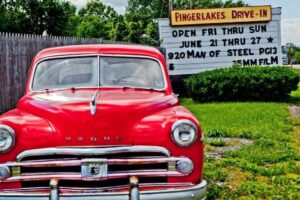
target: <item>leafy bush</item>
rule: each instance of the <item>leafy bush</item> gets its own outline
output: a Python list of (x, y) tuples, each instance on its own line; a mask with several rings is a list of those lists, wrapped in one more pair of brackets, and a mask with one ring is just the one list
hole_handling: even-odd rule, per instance
[(292, 90), (296, 90), (299, 82), (299, 76), (293, 69), (286, 67), (234, 67), (230, 68), (220, 69), (205, 72), (193, 75), (183, 81), (184, 82), (189, 94), (194, 100), (203, 102), (206, 101), (279, 101), (287, 99)]

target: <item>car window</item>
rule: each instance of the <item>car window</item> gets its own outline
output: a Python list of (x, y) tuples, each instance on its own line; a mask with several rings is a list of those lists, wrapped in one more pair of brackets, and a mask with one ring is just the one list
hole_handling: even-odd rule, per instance
[(93, 87), (98, 85), (98, 57), (85, 57), (83, 58), (68, 58), (54, 59), (41, 62), (37, 67), (35, 73), (33, 81), (32, 89), (35, 90), (54, 89), (74, 87)]
[(143, 58), (116, 57), (101, 57), (100, 62), (100, 76), (101, 86), (132, 87), (143, 88), (164, 89), (165, 86), (164, 79), (161, 67), (158, 62), (151, 59)]
[(161, 66), (157, 61), (151, 59), (145, 58), (121, 57), (116, 57), (112, 56), (108, 57), (98, 57), (63, 58), (46, 60), (39, 63), (36, 68), (32, 84), (32, 90), (37, 91), (48, 89), (56, 89), (78, 87), (94, 87), (98, 86), (117, 87), (130, 87), (152, 89), (156, 89), (161, 90), (165, 88), (165, 84), (164, 77)]

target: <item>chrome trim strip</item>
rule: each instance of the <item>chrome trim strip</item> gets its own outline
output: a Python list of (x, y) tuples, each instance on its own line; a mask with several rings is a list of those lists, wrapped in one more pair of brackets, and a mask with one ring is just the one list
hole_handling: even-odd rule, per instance
[(46, 180), (50, 180), (56, 178), (60, 180), (71, 180), (92, 181), (97, 181), (109, 179), (129, 178), (130, 176), (147, 177), (160, 177), (173, 176), (175, 177), (186, 176), (176, 171), (175, 172), (171, 171), (161, 170), (136, 170), (136, 171), (129, 172), (131, 171), (125, 172), (119, 172), (111, 174), (108, 174), (107, 177), (82, 177), (81, 173), (64, 173), (66, 172), (60, 173), (31, 173), (20, 175), (22, 176), (8, 178), (4, 181), (0, 181), (0, 183), (16, 182), (23, 181), (33, 181)]
[(20, 162), (26, 157), (42, 156), (53, 155), (68, 155), (87, 156), (94, 156), (111, 154), (130, 153), (146, 152), (149, 153), (161, 153), (165, 155), (166, 157), (170, 157), (171, 155), (169, 151), (165, 148), (157, 146), (126, 146), (122, 147), (118, 147), (100, 148), (51, 148), (38, 149), (28, 150), (21, 153), (17, 156), (17, 161)]
[[(5, 164), (0, 164), (0, 167), (50, 167), (54, 167), (75, 166), (81, 166), (87, 163), (103, 163), (103, 159), (92, 159), (70, 160), (64, 160), (58, 159), (54, 161), (40, 161), (20, 162), (13, 162)], [(170, 163), (176, 165), (177, 160), (178, 161), (184, 161), (191, 162), (191, 160), (187, 158), (181, 157), (171, 157), (167, 158), (148, 158), (142, 159), (144, 158), (132, 159), (105, 159), (105, 163), (108, 165), (128, 165), (147, 164)]]

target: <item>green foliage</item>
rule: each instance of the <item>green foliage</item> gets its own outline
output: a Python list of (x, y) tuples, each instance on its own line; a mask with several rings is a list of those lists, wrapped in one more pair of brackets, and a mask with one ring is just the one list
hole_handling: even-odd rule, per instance
[(116, 11), (110, 6), (104, 4), (99, 0), (91, 0), (93, 1), (89, 1), (84, 8), (80, 9), (78, 13), (80, 17), (84, 18), (85, 17), (94, 16), (104, 20), (105, 22), (113, 20), (118, 16)]
[[(208, 180), (209, 184), (208, 191), (208, 199), (299, 199), (300, 167), (297, 138), (293, 135), (291, 122), (288, 118), (289, 114), (286, 103), (281, 103), (214, 103), (197, 104), (192, 99), (182, 99), (181, 102), (196, 115), (203, 129), (205, 137), (214, 137), (215, 139), (223, 137), (246, 137), (253, 140), (253, 144), (236, 151), (232, 151), (225, 154), (222, 159), (205, 158), (204, 179)], [(292, 125), (300, 125), (298, 121)]]
[(208, 130), (207, 132), (207, 136), (211, 138), (225, 137), (229, 137), (230, 135), (228, 132), (214, 129), (212, 130)]
[(73, 37), (73, 36), (77, 36), (77, 31), (79, 24), (80, 26), (81, 20), (80, 16), (76, 15), (73, 16), (71, 16), (68, 21), (64, 30), (63, 35)]
[(235, 67), (233, 68), (219, 69), (205, 72), (190, 76), (189, 78), (185, 80), (186, 88), (193, 99), (201, 102), (208, 101), (272, 101), (284, 100), (288, 98), (291, 91), (296, 90), (299, 79), (299, 75), (290, 68), (284, 67)]
[[(0, 32), (14, 32), (27, 33), (42, 34), (45, 29), (51, 35), (75, 36), (86, 37), (100, 37), (115, 41), (123, 41), (133, 43), (140, 43), (155, 46), (159, 46), (158, 27), (153, 21), (158, 18), (168, 17), (169, 11), (169, 0), (129, 0), (125, 15), (120, 17), (113, 7), (105, 4), (100, 0), (91, 0), (82, 8), (76, 14), (76, 7), (67, 0), (11, 0), (9, 1), (0, 1)], [(195, 0), (195, 7), (199, 8), (214, 7), (220, 7), (243, 6), (244, 4), (242, 1), (234, 2), (230, 0), (224, 2), (216, 0)], [(175, 1), (175, 8), (184, 9), (189, 5), (188, 1)], [(141, 37), (145, 33), (150, 39), (146, 39)]]
[(294, 55), (294, 60), (297, 62), (295, 63), (300, 63), (300, 51), (296, 51)]
[(271, 196), (275, 193), (276, 188), (272, 188), (270, 185), (263, 183), (259, 183), (252, 181), (247, 181), (249, 182), (242, 183), (242, 184), (239, 190), (235, 192), (239, 195), (237, 196), (252, 196), (256, 198), (261, 198), (265, 199)]
[(216, 181), (224, 182), (228, 176), (228, 174), (218, 165), (216, 165), (212, 163), (208, 162), (204, 167), (204, 175), (209, 182), (218, 182)]
[(109, 34), (111, 40), (116, 41), (124, 41), (126, 36), (128, 35), (128, 31), (127, 29), (125, 20), (123, 16), (121, 14), (117, 19), (116, 21), (115, 19), (114, 25), (111, 30)]
[(208, 186), (208, 190), (209, 192), (207, 194), (206, 199), (209, 200), (214, 200), (220, 198), (221, 198), (224, 193), (224, 188), (216, 184), (213, 183)]
[[(137, 38), (129, 36), (125, 37), (125, 41), (139, 43), (158, 46), (157, 42), (153, 42), (159, 40), (158, 33), (158, 26), (153, 23), (153, 19), (168, 17), (169, 11), (168, 4), (169, 0), (129, 0), (128, 5), (125, 16), (127, 23), (127, 29), (130, 35), (137, 36)], [(234, 2), (231, 0), (225, 2), (218, 0), (195, 0), (195, 8), (208, 8), (229, 7), (244, 6), (245, 4), (241, 1)], [(174, 1), (174, 9), (184, 9), (190, 7), (189, 1)], [(152, 39), (141, 39), (140, 36), (144, 34), (148, 35)], [(132, 27), (137, 27), (137, 26), (141, 29), (132, 29)]]
[(54, 0), (11, 0), (1, 4), (0, 14), (1, 20), (5, 23), (0, 23), (0, 31), (7, 32), (32, 33), (38, 34), (42, 34), (44, 30), (47, 30), (49, 34), (58, 35), (62, 35), (70, 17), (74, 16), (76, 12), (76, 7), (70, 3), (66, 1)]
[[(288, 142), (283, 142), (279, 143), (275, 140), (273, 139), (269, 139), (261, 138), (256, 140), (254, 144), (256, 148), (252, 148), (252, 146), (246, 147), (240, 150), (241, 151), (230, 152), (228, 155), (233, 158), (240, 157), (240, 155), (243, 155), (243, 159), (244, 159), (252, 163), (259, 164), (257, 165), (271, 164), (293, 160), (297, 159), (297, 156), (294, 150), (290, 147)], [(268, 151), (269, 149), (273, 149), (273, 151)], [(260, 152), (264, 152), (263, 154)]]
[(143, 33), (143, 23), (139, 21), (138, 22), (130, 21), (131, 22), (127, 22), (126, 25), (128, 33), (129, 34), (125, 37), (125, 41), (135, 43), (140, 43), (140, 38)]
[(168, 17), (168, 0), (150, 0), (152, 1), (146, 0), (128, 0), (128, 6), (126, 11), (126, 15), (128, 19), (133, 19), (136, 17), (131, 15), (134, 13), (138, 13), (140, 14), (142, 18), (141, 20), (145, 20), (149, 22), (153, 19), (158, 18)]
[(226, 146), (226, 143), (223, 138), (209, 138), (205, 139), (205, 142), (210, 145), (213, 146), (218, 147), (222, 147)]
[(81, 22), (77, 28), (77, 36), (80, 37), (102, 38), (106, 38), (108, 37), (106, 29), (106, 25), (105, 21), (98, 17), (94, 16), (86, 16)]
[(148, 39), (146, 38), (144, 43), (145, 43), (152, 46), (160, 46), (160, 42), (157, 40), (159, 40), (158, 35), (159, 35), (158, 32), (158, 25), (156, 23), (152, 22), (151, 22), (147, 25), (146, 30), (146, 35), (150, 38)]
[[(248, 5), (246, 4), (241, 0), (236, 1), (230, 0), (224, 0), (226, 1), (218, 0), (194, 0), (194, 4), (193, 8), (213, 8), (232, 7), (240, 7)], [(190, 8), (190, 2), (188, 1), (175, 1), (174, 3), (174, 7), (177, 9)]]
[(286, 45), (288, 49), (287, 56), (288, 56), (288, 60), (292, 65), (295, 56), (296, 50), (296, 48), (295, 44), (291, 43), (287, 43)]
[(256, 102), (248, 103), (210, 103), (198, 104), (189, 99), (181, 99), (181, 103), (195, 114), (199, 121), (206, 137), (243, 137), (246, 131), (247, 132), (251, 133), (251, 139), (262, 138), (269, 138), (269, 137), (285, 141), (289, 137), (285, 134), (290, 131), (290, 126), (285, 119), (288, 117), (288, 111), (285, 104), (277, 103), (254, 103)]

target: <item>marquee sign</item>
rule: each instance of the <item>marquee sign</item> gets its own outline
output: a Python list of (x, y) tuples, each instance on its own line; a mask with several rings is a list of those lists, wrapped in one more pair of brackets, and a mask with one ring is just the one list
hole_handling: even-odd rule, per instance
[(271, 6), (257, 6), (253, 7), (249, 7), (229, 8), (205, 9), (180, 10), (171, 10), (171, 25), (174, 26), (199, 25), (208, 24), (217, 24), (234, 23), (257, 22), (267, 21), (271, 21), (272, 17), (272, 11)]
[[(282, 65), (281, 40), (281, 8), (274, 8), (267, 11), (266, 17), (254, 17), (255, 22), (249, 22), (249, 16), (242, 19), (237, 19), (230, 23), (222, 24), (215, 24), (217, 20), (209, 20), (212, 24), (200, 25), (195, 25), (187, 24), (193, 22), (184, 22), (183, 18), (176, 22), (178, 26), (171, 26), (170, 20), (166, 18), (158, 20), (160, 38), (162, 42), (161, 46), (166, 49), (166, 59), (169, 69), (169, 75), (175, 75), (192, 74), (204, 71), (218, 68), (229, 67), (235, 64), (246, 66), (250, 65), (271, 66)], [(260, 7), (250, 7), (258, 14), (265, 9), (270, 8), (270, 6), (264, 6)], [(191, 15), (196, 11), (192, 10), (180, 11), (178, 13), (190, 13)], [(250, 8), (234, 8), (237, 11), (246, 10)], [(202, 13), (209, 13), (206, 8)], [(272, 21), (259, 21), (269, 19)], [(198, 23), (200, 21), (192, 21)], [(217, 10), (224, 10), (222, 9), (214, 9)], [(173, 12), (173, 15), (177, 13)], [(248, 23), (243, 23), (247, 21)]]

